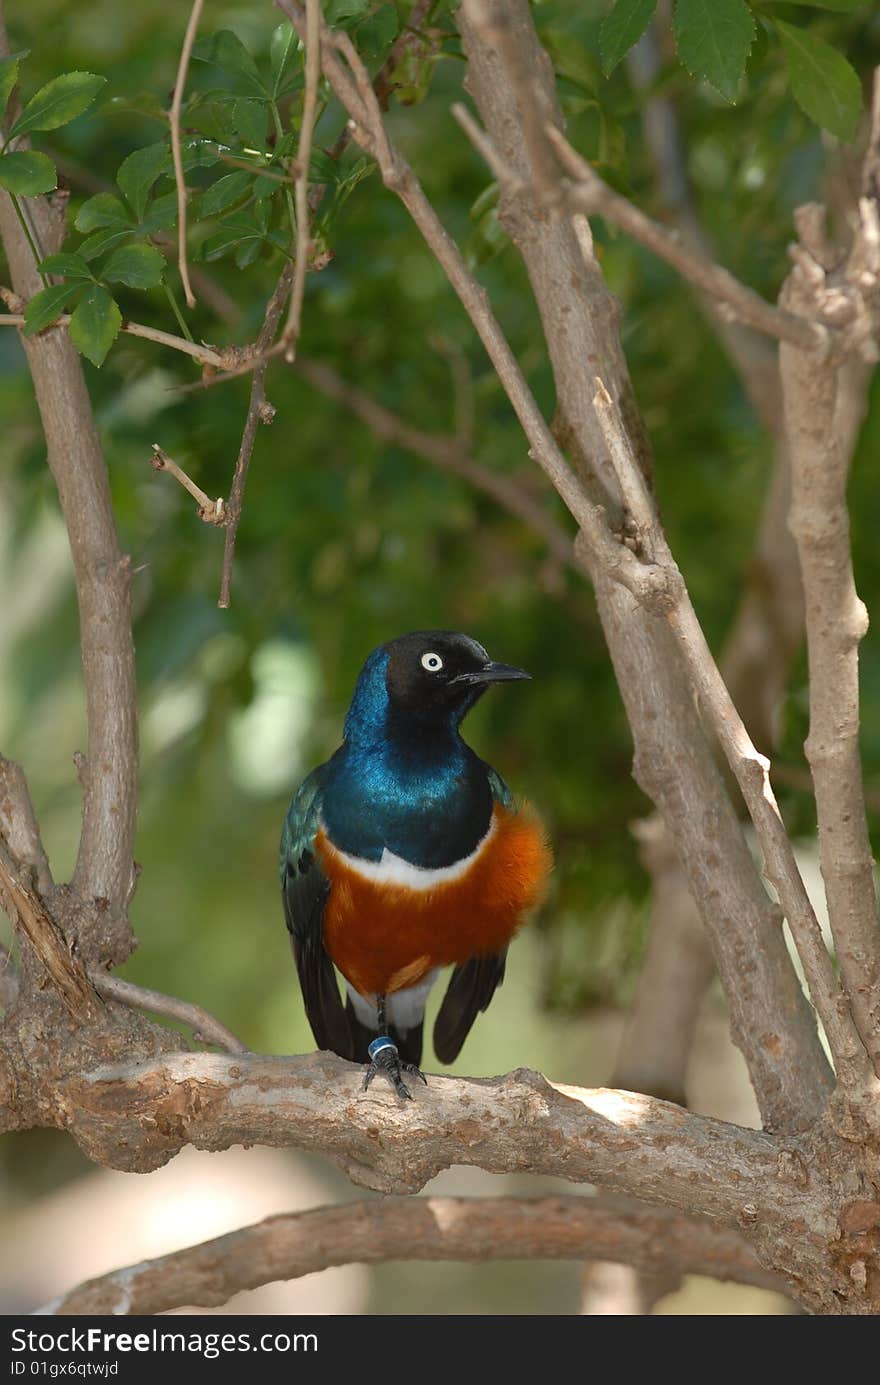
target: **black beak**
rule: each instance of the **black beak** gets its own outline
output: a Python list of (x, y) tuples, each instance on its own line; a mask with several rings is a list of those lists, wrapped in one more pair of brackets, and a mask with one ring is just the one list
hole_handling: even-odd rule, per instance
[(457, 683), (478, 684), (507, 681), (530, 679), (532, 675), (521, 669), (507, 664), (496, 662), (490, 662), (480, 669), (459, 674), (452, 682)]

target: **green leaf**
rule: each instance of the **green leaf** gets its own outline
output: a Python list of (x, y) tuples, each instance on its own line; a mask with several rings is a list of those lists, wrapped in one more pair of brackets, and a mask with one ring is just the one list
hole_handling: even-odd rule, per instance
[[(258, 176), (253, 179), (252, 185), (253, 197), (257, 202), (273, 196), (284, 186), (273, 178), (262, 176)], [(280, 167), (274, 166), (272, 171), (277, 173), (284, 172)], [(289, 185), (291, 192), (293, 186)]]
[(76, 71), (61, 75), (43, 86), (28, 102), (11, 130), (10, 139), (34, 130), (43, 131), (55, 129), (68, 123), (81, 114), (91, 105), (106, 82), (106, 78), (90, 73)]
[(210, 167), (220, 162), (220, 154), (216, 146), (216, 142), (202, 139), (195, 139), (182, 146), (182, 160), (184, 171), (188, 172), (194, 168)]
[(480, 218), (466, 244), (466, 259), (471, 268), (478, 268), (495, 258), (509, 243), (509, 239), (500, 222), (496, 206), (490, 206)]
[(81, 286), (77, 284), (66, 283), (61, 285), (54, 285), (39, 291), (28, 302), (24, 311), (25, 324), (24, 335), (30, 336), (40, 332), (59, 317), (65, 305)]
[(161, 283), (165, 268), (165, 260), (161, 253), (153, 246), (142, 243), (135, 243), (116, 249), (104, 267), (101, 277), (107, 281), (122, 283), (130, 287), (145, 289), (155, 287)]
[(4, 114), (9, 98), (17, 80), (20, 61), (28, 55), (29, 50), (22, 50), (16, 53), (0, 59), (0, 118)]
[(273, 79), (273, 96), (278, 96), (286, 74), (295, 61), (298, 50), (298, 36), (289, 21), (284, 21), (274, 30), (270, 43), (270, 62)]
[[(231, 206), (248, 192), (254, 177), (253, 174), (240, 170), (228, 174), (221, 178), (205, 191), (200, 200), (199, 207), (199, 214), (204, 217), (215, 215)], [(272, 181), (264, 179), (259, 181)]]
[(124, 229), (108, 228), (99, 230), (82, 242), (78, 248), (78, 254), (86, 261), (90, 261), (105, 253), (129, 239), (138, 230), (133, 226), (128, 226)]
[(243, 147), (264, 152), (266, 148), (266, 135), (267, 131), (266, 108), (264, 103), (248, 99), (239, 99), (234, 102), (232, 110), (232, 120), (236, 135), (236, 142)]
[(226, 221), (217, 233), (205, 241), (201, 249), (201, 256), (207, 261), (217, 260), (238, 247), (256, 242), (258, 250), (265, 237), (268, 221), (268, 209), (265, 204), (257, 204), (254, 216), (250, 218), (242, 216), (233, 217)]
[(89, 279), (92, 277), (87, 263), (80, 254), (63, 252), (50, 255), (40, 263), (39, 268), (42, 273), (63, 275), (67, 278)]
[(729, 102), (735, 102), (740, 81), (744, 73), (748, 54), (755, 35), (755, 21), (744, 0), (676, 0), (674, 28), (679, 59), (691, 74), (708, 82)]
[(192, 58), (207, 63), (218, 68), (228, 75), (238, 77), (247, 89), (255, 91), (264, 97), (270, 95), (264, 83), (254, 60), (239, 38), (231, 30), (222, 30), (200, 40), (193, 46)]
[(0, 156), (0, 185), (10, 193), (28, 196), (34, 196), (54, 190), (57, 185), (57, 173), (52, 160), (44, 154), (33, 151), (16, 151)]
[(167, 229), (175, 224), (178, 213), (176, 192), (170, 192), (154, 199), (142, 221), (139, 229), (146, 234), (150, 234)]
[(656, 7), (657, 0), (616, 0), (614, 7), (601, 24), (599, 35), (599, 46), (603, 73), (607, 78), (646, 30)]
[(111, 193), (99, 193), (86, 201), (80, 209), (75, 220), (75, 228), (81, 232), (87, 233), (103, 227), (128, 228), (133, 227), (135, 223), (122, 202)]
[(364, 15), (370, 10), (370, 0), (328, 0), (325, 9), (325, 15), (328, 25), (332, 26), (346, 19), (356, 18)]
[(806, 114), (820, 126), (830, 131), (840, 139), (848, 142), (853, 138), (862, 110), (861, 84), (853, 67), (834, 47), (804, 30), (777, 19), (775, 23), (781, 39), (793, 95)]
[(256, 259), (262, 247), (262, 239), (255, 238), (247, 241), (240, 242), (234, 251), (234, 259), (238, 268), (243, 269), (251, 265)]
[(135, 151), (126, 158), (118, 170), (116, 181), (138, 220), (143, 217), (152, 187), (160, 176), (172, 166), (171, 151), (167, 142), (162, 141)]
[(384, 55), (397, 35), (399, 28), (397, 12), (393, 5), (384, 5), (357, 26), (357, 47), (365, 58), (372, 58)]
[(541, 29), (540, 34), (541, 40), (550, 55), (557, 73), (588, 93), (596, 94), (599, 83), (599, 69), (594, 53), (578, 40), (564, 30), (551, 27)]
[(107, 290), (102, 285), (93, 284), (84, 295), (72, 315), (69, 328), (71, 338), (79, 351), (97, 367), (101, 366), (121, 327), (122, 317), (118, 306)]

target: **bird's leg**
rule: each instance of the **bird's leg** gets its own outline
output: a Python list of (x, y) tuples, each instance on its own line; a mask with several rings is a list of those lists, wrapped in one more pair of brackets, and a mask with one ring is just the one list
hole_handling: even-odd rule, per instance
[(388, 1079), (400, 1099), (412, 1099), (411, 1092), (402, 1079), (402, 1072), (411, 1073), (427, 1084), (427, 1079), (417, 1066), (400, 1060), (398, 1049), (389, 1036), (386, 1014), (386, 995), (380, 994), (376, 998), (379, 1034), (368, 1046), (369, 1061), (362, 1088), (366, 1090), (375, 1076), (381, 1073)]

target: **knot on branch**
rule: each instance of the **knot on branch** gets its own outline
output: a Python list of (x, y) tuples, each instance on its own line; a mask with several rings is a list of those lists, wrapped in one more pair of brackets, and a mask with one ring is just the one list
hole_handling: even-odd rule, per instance
[(836, 364), (853, 355), (871, 364), (880, 359), (878, 308), (880, 304), (880, 221), (876, 199), (863, 196), (859, 201), (850, 248), (847, 252), (833, 243), (827, 234), (825, 206), (809, 202), (796, 210), (795, 219), (799, 240), (788, 247), (793, 266), (779, 301), (794, 313), (813, 318), (829, 329), (824, 355)]

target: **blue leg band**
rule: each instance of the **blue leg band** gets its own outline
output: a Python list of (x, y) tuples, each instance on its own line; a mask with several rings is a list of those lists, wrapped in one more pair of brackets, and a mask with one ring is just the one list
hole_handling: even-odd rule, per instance
[(375, 1060), (380, 1053), (387, 1049), (391, 1049), (396, 1055), (397, 1051), (396, 1045), (388, 1038), (384, 1036), (379, 1036), (370, 1043), (368, 1047), (368, 1053), (371, 1060)]

